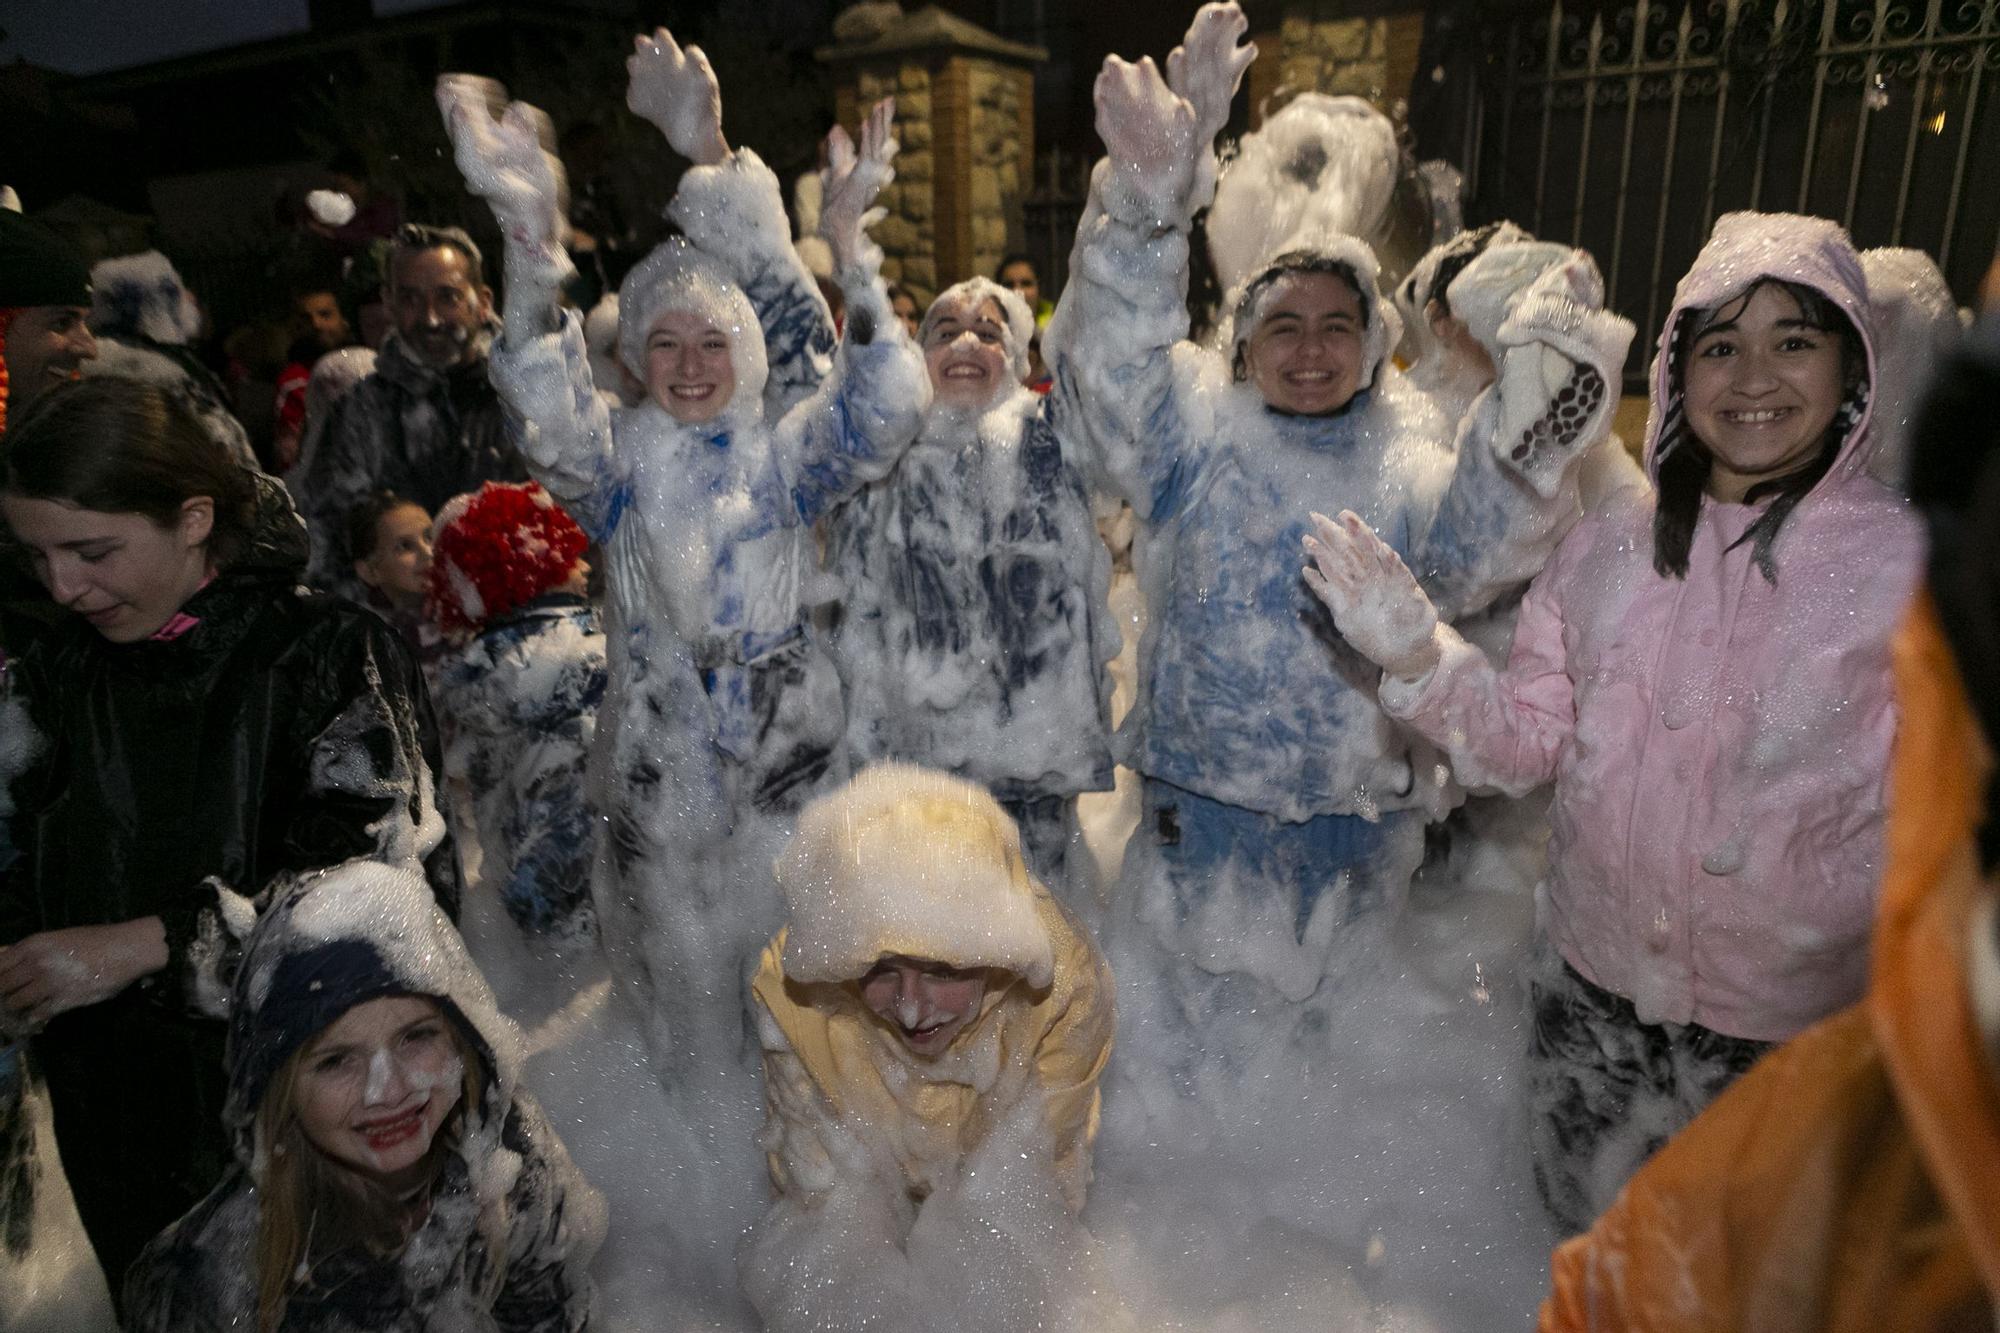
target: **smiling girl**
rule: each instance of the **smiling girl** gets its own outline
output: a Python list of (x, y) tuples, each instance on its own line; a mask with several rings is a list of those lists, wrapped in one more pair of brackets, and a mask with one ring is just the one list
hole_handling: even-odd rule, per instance
[(839, 581), (844, 612), (832, 640), (845, 688), (848, 750), (855, 767), (889, 758), (944, 769), (988, 787), (1016, 821), (1033, 872), (1059, 894), (1067, 893), (1066, 855), (1077, 830), (1077, 794), (1112, 787), (1109, 679), (1102, 666), (1118, 652), (1118, 633), (1107, 611), (1111, 559), (1096, 531), (1082, 477), (1057, 435), (1057, 402), (1023, 387), (1034, 320), (1022, 299), (989, 279), (975, 278), (948, 289), (933, 302), (918, 331), (932, 392), (920, 434), (889, 477), (869, 486), (827, 518), (827, 566)]
[(1679, 288), (1655, 358), (1647, 459), (1655, 490), (1612, 492), (1567, 538), (1524, 598), (1509, 664), (1500, 672), (1439, 619), (1400, 559), (1354, 514), (1316, 521), (1308, 575), (1349, 643), (1382, 668), (1381, 705), (1447, 751), (1459, 782), (1519, 795), (1553, 779), (1551, 865), (1541, 926), (1554, 955), (1534, 983), (1531, 1075), (1538, 1182), (1559, 1221), (1581, 1230), (1647, 1155), (1771, 1046), (1860, 997), (1881, 857), (1885, 774), (1895, 726), (1888, 639), (1918, 577), (1919, 530), (1904, 501), (1867, 474), (1876, 354), (1863, 269), (1844, 231), (1819, 218), (1741, 213), (1725, 216)]
[(238, 1163), (206, 1199), (153, 1243), (133, 1266), (127, 1291), (127, 1328), (139, 1333), (197, 1328), (323, 1333), (353, 1329), (392, 1333), (444, 1327), (567, 1333), (587, 1325), (591, 1287), (584, 1271), (603, 1229), (602, 1201), (580, 1177), (531, 1096), (517, 1087), (521, 1036), (501, 1015), (460, 940), (410, 869), (358, 862), (284, 884), (251, 939), (233, 996), (228, 1055), (229, 1095), (225, 1113)]

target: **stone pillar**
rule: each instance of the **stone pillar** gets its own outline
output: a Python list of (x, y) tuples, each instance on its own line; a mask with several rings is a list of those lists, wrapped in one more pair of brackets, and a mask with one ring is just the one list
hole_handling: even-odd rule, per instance
[(836, 116), (853, 131), (866, 109), (887, 94), (897, 97), (898, 176), (879, 201), (889, 214), (872, 232), (885, 251), (884, 275), (907, 286), (924, 305), (945, 285), (992, 270), (1006, 251), (1021, 247), (1024, 237), (1021, 209), (1033, 172), (1033, 67), (1047, 58), (1044, 50), (1004, 40), (933, 5), (905, 15), (876, 3), (863, 23), (835, 25), (839, 43), (815, 53), (834, 70)]
[(1252, 34), (1262, 52), (1249, 74), (1253, 128), (1274, 94), (1310, 91), (1363, 97), (1394, 118), (1399, 104), (1407, 101), (1424, 29), (1421, 6), (1362, 5), (1350, 0), (1283, 0), (1256, 8), (1259, 30)]

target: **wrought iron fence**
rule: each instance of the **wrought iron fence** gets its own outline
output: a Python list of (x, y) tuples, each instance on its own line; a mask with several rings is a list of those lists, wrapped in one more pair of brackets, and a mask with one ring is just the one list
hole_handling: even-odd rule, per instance
[(1467, 109), (1468, 211), (1476, 221), (1509, 216), (1542, 235), (1591, 248), (1604, 270), (1611, 304), (1643, 322), (1628, 371), (1639, 372), (1676, 282), (1721, 212), (1742, 208), (1807, 212), (1838, 219), (1862, 246), (1914, 246), (1935, 256), (1960, 300), (1970, 300), (2000, 238), (2000, 0), (1640, 0), (1594, 5), (1557, 3), (1484, 20), (1479, 29), (1480, 88)]
[(1032, 191), (1023, 202), (1024, 248), (1035, 264), (1044, 300), (1054, 301), (1066, 283), (1068, 262), (1077, 227), (1084, 209), (1092, 157), (1067, 151), (1057, 145), (1038, 155)]

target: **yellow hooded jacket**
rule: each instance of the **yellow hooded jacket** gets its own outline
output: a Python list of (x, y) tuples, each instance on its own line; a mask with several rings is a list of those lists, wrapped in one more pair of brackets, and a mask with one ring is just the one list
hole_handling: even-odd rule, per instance
[[(768, 1113), (765, 1147), (773, 1179), (780, 1194), (823, 1192), (840, 1174), (832, 1136), (850, 1137), (897, 1165), (912, 1199), (922, 1200), (998, 1123), (1037, 1097), (1059, 1183), (1071, 1212), (1081, 1211), (1090, 1178), (1090, 1152), (1099, 1124), (1099, 1079), (1109, 1055), (1115, 1022), (1111, 976), (1100, 952), (1072, 916), (1042, 887), (1035, 885), (1035, 908), (1049, 938), (1054, 965), (1049, 986), (1035, 991), (1021, 978), (988, 989), (982, 1012), (935, 1061), (916, 1058), (862, 1003), (855, 983), (798, 983), (783, 974), (784, 930), (767, 946), (752, 985), (764, 1048)], [(882, 954), (899, 952), (885, 940)]]
[(1994, 1295), (2000, 1292), (2000, 1081), (1977, 1027), (1968, 982), (1967, 954), (1975, 908), (1996, 889), (1981, 876), (1974, 842), (1990, 760), (1928, 599), (1907, 620), (1894, 651), (1903, 716), (1893, 770), (1886, 878), (1874, 935), (1871, 983), (1865, 999), (1771, 1054), (1641, 1170), (1591, 1231), (1560, 1246), (1553, 1259), (1553, 1289), (1539, 1316), (1543, 1333), (1592, 1330), (1905, 1332), (1994, 1328)]

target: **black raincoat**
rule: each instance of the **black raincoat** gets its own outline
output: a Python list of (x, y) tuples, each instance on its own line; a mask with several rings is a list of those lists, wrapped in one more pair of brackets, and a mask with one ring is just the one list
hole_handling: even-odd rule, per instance
[(301, 589), (305, 535), (280, 486), (260, 478), (260, 523), (252, 548), (183, 606), (199, 623), (175, 639), (114, 645), (74, 617), (11, 664), (4, 715), (7, 794), (12, 806), (0, 871), (0, 944), (49, 930), (159, 916), (165, 925), (170, 964), (113, 998), (57, 1016), (33, 1041), (34, 1057), (50, 1088), (57, 1140), (80, 1212), (115, 1292), (124, 1267), (152, 1235), (198, 1200), (224, 1171), (222, 1021), (237, 947), (222, 920), (216, 884), (254, 896), (279, 872), (328, 866), (355, 856), (423, 859), (434, 894), (454, 914), (460, 889), (456, 859), (432, 800), (439, 745), (423, 685), (400, 637), (369, 611)]

